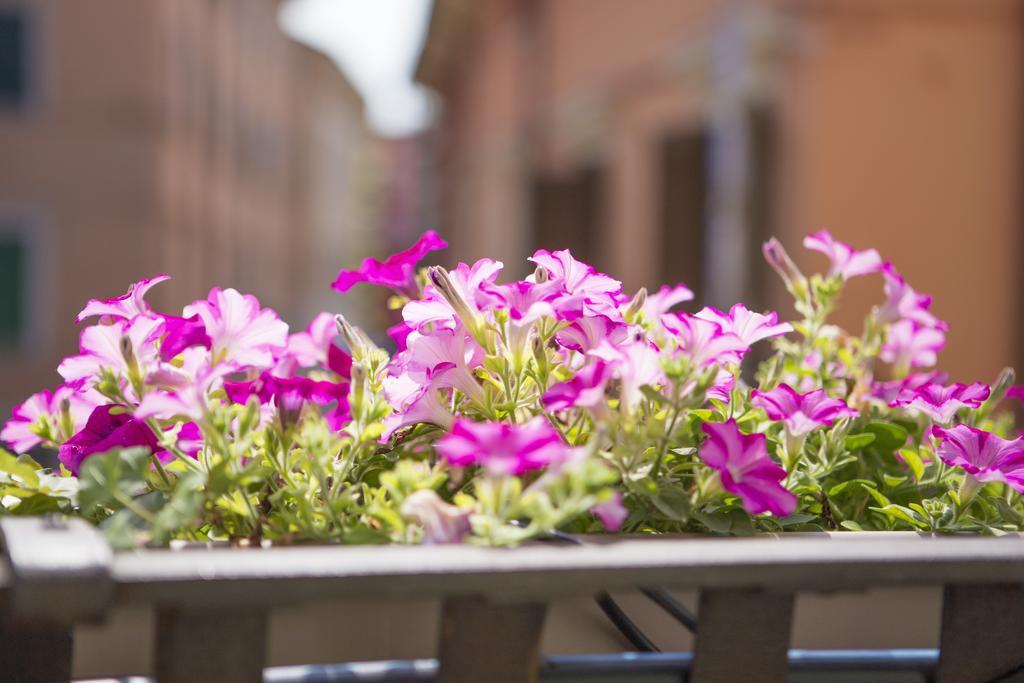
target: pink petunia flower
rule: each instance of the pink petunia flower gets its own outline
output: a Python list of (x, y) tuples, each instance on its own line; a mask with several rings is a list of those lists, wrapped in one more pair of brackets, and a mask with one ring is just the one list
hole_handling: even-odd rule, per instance
[(670, 313), (663, 316), (661, 320), (665, 329), (675, 337), (679, 351), (690, 358), (697, 367), (704, 367), (714, 364), (737, 364), (750, 347), (733, 333), (724, 331), (721, 325), (715, 322), (686, 314)]
[(401, 514), (420, 524), (423, 529), (423, 543), (427, 545), (459, 543), (470, 530), (470, 511), (462, 509), (454, 505), (444, 502), (436, 492), (430, 489), (421, 489), (408, 496), (401, 506)]
[(860, 251), (855, 250), (847, 244), (835, 240), (827, 230), (821, 230), (805, 237), (803, 243), (804, 247), (821, 253), (827, 256), (831, 262), (829, 277), (839, 277), (844, 280), (854, 277), (878, 272), (882, 266), (881, 258), (875, 249)]
[(657, 346), (640, 333), (636, 333), (629, 341), (619, 344), (615, 344), (605, 341), (589, 352), (589, 356), (599, 359), (609, 364), (614, 375), (619, 380), (620, 388), (619, 397), (621, 406), (631, 412), (643, 399), (642, 387), (662, 385), (667, 383), (661, 363), (661, 354)]
[(597, 516), (604, 527), (609, 531), (614, 532), (619, 530), (628, 516), (628, 511), (623, 503), (623, 498), (620, 491), (615, 490), (611, 498), (592, 507), (590, 512)]
[(294, 424), (305, 405), (311, 404), (323, 407), (333, 405), (334, 407), (323, 416), (331, 429), (339, 432), (350, 421), (351, 417), (348, 400), (349, 390), (349, 382), (320, 381), (301, 376), (279, 377), (265, 371), (256, 380), (224, 383), (225, 392), (231, 401), (238, 404), (245, 404), (251, 396), (257, 396), (262, 404), (276, 406), (279, 418), (285, 426)]
[(945, 330), (946, 324), (929, 311), (932, 300), (930, 296), (920, 294), (910, 287), (891, 263), (887, 263), (882, 266), (881, 272), (884, 276), (886, 301), (879, 310), (879, 317), (882, 322), (893, 322), (904, 319), (913, 321), (923, 326)]
[(617, 304), (621, 296), (621, 283), (608, 275), (599, 272), (592, 266), (575, 259), (568, 250), (549, 251), (542, 249), (535, 252), (529, 260), (543, 268), (547, 276), (547, 280), (554, 292), (551, 302), (555, 310), (563, 319), (570, 320), (586, 314), (602, 314), (617, 318), (619, 314)]
[(613, 345), (624, 343), (629, 337), (630, 329), (628, 325), (613, 320), (607, 316), (598, 314), (582, 316), (555, 334), (555, 342), (564, 348), (576, 351), (584, 354), (597, 347), (603, 342), (607, 342)]
[(393, 255), (381, 262), (373, 258), (367, 258), (357, 270), (341, 270), (332, 285), (336, 291), (344, 293), (356, 284), (362, 282), (393, 288), (404, 294), (416, 296), (415, 269), (417, 264), (429, 252), (446, 248), (448, 244), (433, 231), (427, 231), (409, 248)]
[(494, 476), (517, 475), (558, 463), (568, 456), (569, 449), (559, 434), (544, 417), (538, 416), (521, 425), (499, 422), (478, 422), (457, 418), (450, 433), (437, 441), (437, 452), (455, 467), (482, 466), (487, 473)]
[(912, 320), (905, 319), (889, 325), (879, 356), (882, 360), (902, 369), (933, 367), (937, 361), (937, 354), (945, 346), (946, 336), (941, 329), (925, 326)]
[(823, 389), (818, 389), (805, 394), (800, 394), (787, 384), (781, 384), (767, 392), (751, 390), (751, 406), (763, 408), (771, 419), (784, 421), (788, 434), (794, 437), (800, 437), (820, 427), (828, 427), (841, 418), (856, 416), (856, 412), (841, 400), (828, 397)]
[(549, 388), (542, 398), (543, 405), (549, 410), (562, 411), (574, 407), (586, 408), (596, 412), (602, 412), (606, 402), (606, 386), (613, 379), (611, 365), (601, 360), (595, 360), (581, 369), (569, 380), (555, 384)]
[(930, 384), (937, 384), (944, 385), (948, 380), (948, 375), (943, 372), (934, 370), (926, 372), (912, 372), (904, 378), (890, 381), (872, 382), (871, 386), (870, 395), (889, 404), (906, 391), (913, 392)]
[[(106, 400), (96, 391), (78, 391), (67, 385), (62, 385), (53, 391), (45, 390), (34, 395), (12, 410), (12, 416), (0, 432), (0, 441), (6, 442), (15, 452), (24, 453), (42, 442), (35, 430), (45, 421), (52, 427), (59, 428), (62, 418), (62, 405), (66, 400), (70, 419), (72, 434), (63, 434), (64, 439), (82, 429), (93, 410)], [(61, 433), (51, 435), (59, 439)]]
[(665, 284), (655, 294), (648, 294), (643, 306), (644, 318), (651, 322), (657, 322), (663, 314), (670, 312), (676, 306), (694, 299), (694, 294), (688, 287), (681, 283), (671, 287)]
[[(456, 268), (446, 274), (452, 290), (450, 295), (458, 298), (468, 309), (468, 314), (474, 316), (479, 315), (482, 309), (492, 303), (493, 296), (487, 293), (488, 287), (492, 284), (503, 267), (503, 263), (489, 259), (480, 259), (471, 266), (460, 262)], [(402, 310), (403, 321), (414, 330), (423, 330), (427, 325), (452, 329), (457, 325), (460, 319), (460, 314), (437, 286), (431, 281), (424, 289), (422, 298), (408, 301)], [(465, 324), (469, 321), (461, 321)]]
[(454, 418), (450, 410), (441, 402), (438, 392), (448, 387), (449, 383), (445, 376), (450, 368), (434, 373), (426, 383), (417, 382), (406, 373), (384, 377), (384, 394), (394, 412), (383, 420), (385, 428), (381, 438), (381, 442), (386, 442), (397, 430), (420, 424), (433, 424), (449, 430), (452, 426)]
[[(141, 446), (148, 448), (152, 452), (158, 452), (158, 443), (156, 436), (146, 424), (132, 416), (129, 409), (122, 406), (106, 405), (95, 408), (82, 430), (77, 433), (60, 446), (58, 457), (62, 464), (76, 476), (79, 472), (82, 462), (91, 455), (102, 453), (118, 448)], [(172, 457), (165, 452), (159, 452), (161, 459)]]
[(144, 375), (160, 363), (155, 342), (162, 332), (164, 323), (160, 318), (138, 316), (130, 320), (118, 320), (108, 325), (96, 325), (85, 328), (80, 335), (79, 355), (67, 357), (59, 365), (58, 372), (68, 383), (80, 386), (96, 381), (105, 367), (121, 377), (126, 377), (130, 371), (127, 352)]
[(935, 453), (946, 465), (962, 468), (975, 480), (982, 483), (995, 482), (1004, 482), (1017, 491), (1024, 494), (1024, 438), (1007, 440), (991, 433), (965, 425), (958, 425), (950, 429), (934, 426), (931, 431), (932, 436), (942, 439)]
[(152, 310), (144, 298), (149, 289), (160, 283), (172, 279), (168, 276), (163, 274), (150, 278), (141, 280), (132, 284), (127, 293), (119, 297), (104, 300), (90, 299), (75, 320), (79, 323), (90, 317), (99, 316), (110, 319), (122, 319), (127, 320), (140, 315), (150, 315)]
[(392, 370), (399, 373), (408, 373), (413, 380), (424, 385), (443, 370), (445, 385), (457, 389), (475, 402), (484, 401), (484, 392), (472, 371), (483, 364), (484, 352), (461, 328), (456, 330), (438, 329), (429, 334), (413, 333), (408, 337), (408, 349), (393, 361)]
[(181, 367), (166, 363), (148, 374), (145, 379), (147, 385), (153, 389), (144, 396), (134, 412), (135, 417), (142, 419), (153, 417), (168, 420), (177, 417), (186, 417), (191, 420), (200, 420), (206, 415), (211, 392), (221, 387), (223, 378), (232, 372), (232, 366), (224, 364), (211, 366), (209, 354), (204, 348), (192, 347), (181, 353)]
[(253, 295), (244, 295), (233, 289), (213, 288), (206, 300), (199, 300), (184, 308), (184, 317), (199, 316), (211, 341), (211, 351), (214, 364), (228, 363), (238, 367), (270, 368), (287, 347), (288, 327), (273, 310), (261, 308), (259, 301)]
[(771, 459), (767, 451), (766, 438), (763, 434), (744, 435), (739, 429), (735, 420), (731, 419), (724, 423), (703, 423), (702, 428), (709, 438), (700, 446), (699, 455), (704, 463), (718, 471), (723, 489), (739, 497), (745, 509), (752, 514), (759, 514), (767, 511), (778, 516), (788, 516), (794, 512), (797, 502), (796, 496), (780, 483), (786, 476), (785, 470)]
[(771, 312), (764, 314), (750, 311), (742, 304), (736, 303), (730, 310), (728, 315), (717, 309), (707, 306), (694, 316), (719, 324), (724, 332), (733, 334), (741, 340), (745, 345), (749, 346), (760, 340), (783, 335), (793, 331), (792, 325), (787, 322), (779, 323), (777, 313)]
[(916, 410), (928, 416), (937, 423), (944, 425), (949, 424), (960, 409), (967, 407), (977, 408), (990, 396), (990, 388), (981, 382), (968, 385), (957, 383), (946, 386), (933, 383), (914, 389), (904, 389), (889, 405), (893, 407), (904, 407)]

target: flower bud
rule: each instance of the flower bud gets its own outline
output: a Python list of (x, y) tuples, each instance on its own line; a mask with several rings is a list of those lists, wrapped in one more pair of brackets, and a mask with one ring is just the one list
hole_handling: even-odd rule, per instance
[(365, 389), (366, 372), (364, 366), (358, 362), (353, 362), (350, 371), (350, 385), (349, 406), (352, 416), (358, 420), (360, 420), (364, 417)]
[(547, 269), (542, 266), (538, 265), (534, 272), (534, 282), (538, 284), (546, 282), (549, 280), (549, 273)]
[(123, 335), (119, 341), (119, 350), (127, 365), (131, 366), (135, 360), (135, 356), (133, 346), (131, 340), (127, 335)]
[(763, 244), (763, 253), (766, 260), (769, 264), (781, 277), (789, 290), (795, 294), (798, 290), (806, 289), (804, 276), (777, 239), (772, 238)]
[(469, 304), (455, 286), (446, 270), (438, 265), (428, 269), (430, 280), (453, 309), (471, 336), (479, 343), (486, 346), (485, 342), (482, 338), (484, 322), (481, 315), (474, 309)]
[(636, 315), (642, 310), (646, 302), (648, 294), (646, 287), (641, 287), (629, 303), (623, 313), (623, 317), (627, 320), (633, 320)]
[(350, 324), (343, 315), (338, 314), (335, 317), (336, 326), (339, 334), (351, 352), (353, 359), (360, 360), (364, 358), (368, 353), (377, 349), (377, 347), (361, 329)]

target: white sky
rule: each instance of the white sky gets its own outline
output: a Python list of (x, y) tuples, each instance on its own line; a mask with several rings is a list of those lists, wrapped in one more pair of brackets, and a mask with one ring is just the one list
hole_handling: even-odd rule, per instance
[(429, 20), (431, 0), (289, 0), (282, 6), (280, 17), (282, 28), (294, 38), (326, 54), (336, 62), (365, 100), (367, 121), (376, 132), (387, 137), (400, 137), (421, 131), (431, 123), (434, 109), (433, 99), (429, 90), (413, 82), (413, 75)]

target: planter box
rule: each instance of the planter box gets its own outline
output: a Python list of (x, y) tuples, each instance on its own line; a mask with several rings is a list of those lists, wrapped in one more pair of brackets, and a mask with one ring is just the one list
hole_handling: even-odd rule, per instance
[[(154, 672), (158, 681), (213, 680), (259, 680), (264, 665), (440, 656), (439, 681), (519, 681), (535, 679), (540, 654), (612, 652), (627, 649), (588, 598), (603, 589), (621, 597), (624, 608), (664, 649), (693, 650), (692, 681), (785, 680), (789, 647), (942, 647), (937, 681), (991, 680), (1019, 667), (1024, 637), (1015, 617), (1024, 607), (1024, 545), (1021, 538), (937, 537), (907, 533), (796, 534), (749, 538), (602, 538), (600, 543), (578, 547), (535, 545), (510, 550), (463, 547), (295, 547), (258, 550), (148, 550), (110, 556), (94, 530), (79, 521), (53, 528), (35, 520), (10, 519), (0, 522), (11, 567), (3, 582), (11, 633), (20, 634), (20, 647), (9, 637), (4, 640), (5, 671), (30, 670), (36, 648), (48, 653), (51, 663), (70, 658), (70, 648), (54, 647), (65, 625), (106, 618), (106, 625), (77, 627), (76, 675)], [(698, 608), (699, 636), (694, 642), (683, 629), (629, 594), (639, 586), (663, 586), (677, 591)], [(145, 641), (160, 644), (146, 653)]]

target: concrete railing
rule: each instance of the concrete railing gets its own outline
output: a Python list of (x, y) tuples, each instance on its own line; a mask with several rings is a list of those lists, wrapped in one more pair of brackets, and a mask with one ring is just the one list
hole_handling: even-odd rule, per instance
[(112, 553), (99, 532), (81, 520), (55, 522), (31, 518), (0, 519), (5, 562), (0, 573), (4, 623), (0, 637), (0, 671), (14, 681), (64, 681), (70, 678), (72, 625), (100, 619), (116, 606), (147, 606), (157, 611), (154, 671), (158, 683), (206, 681), (262, 681), (268, 613), (277, 608), (351, 597), (442, 600), (437, 680), (444, 682), (531, 681), (538, 677), (540, 639), (547, 603), (555, 599), (654, 586), (700, 591), (697, 632), (690, 675), (692, 681), (782, 681), (787, 675), (794, 595), (804, 592), (826, 592), (901, 585), (941, 585), (945, 587), (937, 681), (991, 681), (1024, 679), (1024, 537), (929, 536), (904, 532), (795, 534), (741, 538), (675, 537), (605, 537), (580, 546), (532, 545), (514, 549), (391, 546), (383, 547), (306, 546), (259, 549), (210, 548)]

